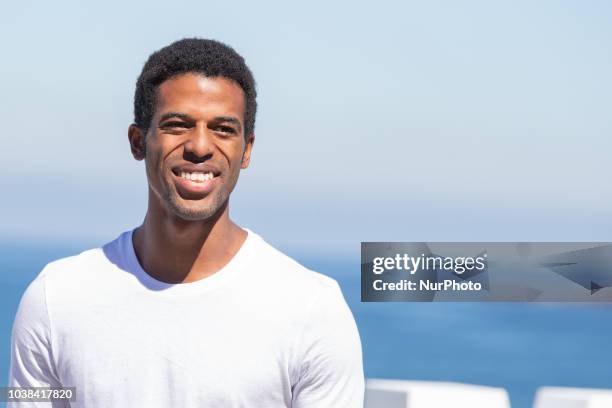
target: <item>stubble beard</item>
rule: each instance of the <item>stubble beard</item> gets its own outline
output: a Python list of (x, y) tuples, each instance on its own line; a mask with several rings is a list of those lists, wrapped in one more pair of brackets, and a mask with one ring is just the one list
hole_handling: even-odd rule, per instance
[[(203, 199), (199, 200), (188, 200), (181, 198), (176, 190), (167, 188), (166, 193), (163, 199), (167, 206), (174, 215), (186, 221), (203, 221), (213, 217), (224, 208), (228, 198), (228, 195), (222, 192), (212, 193)], [(189, 203), (193, 205), (185, 205)]]
[(181, 197), (172, 181), (162, 177), (162, 189), (163, 193), (159, 195), (166, 207), (172, 214), (186, 221), (203, 221), (212, 218), (225, 208), (229, 195), (222, 187), (217, 191), (213, 191), (204, 198), (197, 200), (191, 200)]

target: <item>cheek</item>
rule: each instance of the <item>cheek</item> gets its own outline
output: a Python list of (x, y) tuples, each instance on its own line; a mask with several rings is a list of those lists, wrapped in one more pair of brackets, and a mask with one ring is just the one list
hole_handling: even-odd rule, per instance
[(158, 171), (162, 170), (164, 165), (164, 161), (176, 148), (176, 146), (172, 145), (167, 140), (165, 141), (161, 138), (156, 137), (151, 139), (150, 143), (147, 144), (147, 153), (148, 167), (153, 171)]
[(234, 142), (225, 146), (221, 147), (223, 154), (228, 162), (228, 167), (229, 165), (234, 172), (240, 169), (245, 148), (244, 143)]
[(145, 159), (146, 172), (150, 182), (157, 183), (157, 181), (160, 177), (162, 162), (159, 150), (153, 149), (148, 149)]
[(157, 184), (155, 180), (156, 180), (156, 174), (154, 162), (155, 161), (151, 154), (147, 154), (146, 158), (145, 159), (145, 164), (146, 172), (149, 183), (150, 184)]

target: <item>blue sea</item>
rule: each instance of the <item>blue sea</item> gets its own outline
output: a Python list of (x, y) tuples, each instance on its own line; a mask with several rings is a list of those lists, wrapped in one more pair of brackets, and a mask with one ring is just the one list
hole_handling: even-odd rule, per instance
[[(320, 259), (310, 256), (294, 256), (304, 265), (338, 279), (359, 326), (364, 354), (365, 377), (462, 382), (502, 387), (509, 391), (513, 408), (531, 408), (535, 389), (540, 386), (556, 386), (612, 388), (612, 305), (491, 303), (360, 303), (359, 259)], [(77, 244), (70, 246), (0, 244), (0, 384), (6, 384), (9, 365), (9, 350), (11, 326), (20, 297), (27, 285), (48, 261), (74, 254), (86, 248)]]

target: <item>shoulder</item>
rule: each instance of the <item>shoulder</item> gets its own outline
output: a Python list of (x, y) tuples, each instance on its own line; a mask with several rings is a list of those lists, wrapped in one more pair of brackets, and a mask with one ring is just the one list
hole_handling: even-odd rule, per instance
[(38, 279), (43, 279), (48, 287), (60, 286), (65, 288), (73, 286), (77, 286), (89, 281), (105, 266), (110, 262), (105, 256), (102, 248), (95, 248), (86, 250), (76, 255), (66, 257), (55, 260), (47, 264), (40, 273)]
[(253, 269), (257, 268), (252, 275), (256, 279), (274, 287), (290, 287), (298, 291), (314, 294), (330, 294), (339, 293), (340, 289), (336, 280), (319, 272), (310, 269), (304, 266), (294, 259), (280, 251), (264, 240), (261, 236), (249, 231), (252, 235), (251, 240), (251, 264)]
[(260, 236), (253, 234), (250, 245), (246, 271), (242, 275), (240, 286), (247, 296), (251, 297), (258, 304), (263, 304), (270, 309), (269, 315), (276, 319), (286, 319), (286, 324), (292, 326), (300, 326), (298, 330), (302, 331), (313, 322), (322, 322), (322, 317), (333, 322), (339, 320), (352, 320), (351, 314), (338, 283), (335, 279), (306, 267), (266, 242)]
[(61, 258), (48, 263), (28, 285), (22, 296), (20, 304), (20, 310), (25, 313), (30, 315), (34, 313), (45, 313), (48, 287), (56, 285), (56, 282), (62, 282), (70, 275), (74, 275), (76, 271), (82, 270), (85, 265), (89, 264), (88, 260), (95, 256), (95, 250), (89, 250), (77, 255)]
[(121, 253), (120, 241), (125, 234), (121, 234), (118, 238), (100, 247), (88, 249), (77, 254), (52, 261), (46, 265), (31, 284), (37, 285), (39, 280), (45, 288), (45, 293), (49, 301), (56, 301), (60, 302), (83, 298), (87, 298), (91, 292), (100, 291), (112, 281), (111, 277), (117, 275), (117, 268), (124, 258)]
[(50, 262), (45, 266), (41, 272), (41, 275), (49, 277), (52, 279), (56, 279), (65, 274), (70, 274), (77, 270), (89, 269), (90, 266), (98, 264), (104, 261), (103, 248), (93, 248), (84, 251), (78, 254), (57, 259)]

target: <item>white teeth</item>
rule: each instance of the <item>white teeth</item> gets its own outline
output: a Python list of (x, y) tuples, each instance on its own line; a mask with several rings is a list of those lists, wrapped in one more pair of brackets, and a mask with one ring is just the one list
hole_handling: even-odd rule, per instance
[(209, 180), (211, 180), (214, 176), (212, 172), (205, 173), (197, 172), (190, 173), (182, 171), (181, 170), (180, 176), (183, 178), (191, 181), (202, 182)]

